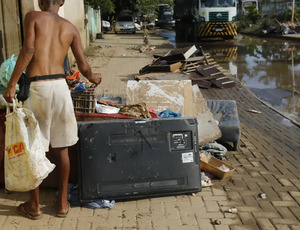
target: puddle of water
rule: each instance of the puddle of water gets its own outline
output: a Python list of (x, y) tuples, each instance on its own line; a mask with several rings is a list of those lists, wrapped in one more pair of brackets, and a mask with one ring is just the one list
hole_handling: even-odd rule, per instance
[(160, 32), (160, 36), (171, 42), (174, 46), (175, 47), (176, 42), (175, 40), (176, 36), (174, 31), (171, 31), (163, 30)]
[[(245, 36), (232, 41), (224, 41), (204, 42), (200, 44), (206, 52), (210, 53), (215, 60), (226, 69), (230, 70), (231, 74), (236, 78), (243, 82), (255, 93), (262, 99), (266, 101), (291, 119), (295, 120), (300, 124), (300, 42), (290, 41), (286, 41), (278, 39), (264, 38), (256, 38)], [(192, 45), (185, 43), (175, 44), (175, 32), (164, 34), (164, 37), (174, 44), (175, 47), (182, 47)]]

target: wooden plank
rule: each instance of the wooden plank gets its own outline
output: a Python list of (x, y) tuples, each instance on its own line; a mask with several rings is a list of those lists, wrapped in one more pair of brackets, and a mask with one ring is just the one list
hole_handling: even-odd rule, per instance
[(204, 60), (204, 56), (194, 56), (196, 57), (191, 57), (184, 61), (187, 62), (199, 62), (199, 61), (203, 62)]
[(166, 72), (163, 72), (159, 73), (151, 73), (138, 76), (134, 79), (139, 80), (189, 80), (190, 78), (190, 76), (183, 73)]
[(142, 72), (140, 70), (140, 73), (146, 73), (149, 72), (147, 73), (156, 72), (176, 72), (182, 65), (182, 63), (180, 62), (178, 62), (173, 64), (167, 65), (168, 64), (164, 65), (160, 65), (156, 64), (154, 66), (154, 64), (147, 66), (144, 67)]
[(5, 49), (6, 57), (10, 57), (13, 54), (18, 55), (20, 51), (21, 47), (21, 42), (20, 21), (20, 16), (19, 11), (18, 0), (2, 0), (3, 17), (4, 33)]

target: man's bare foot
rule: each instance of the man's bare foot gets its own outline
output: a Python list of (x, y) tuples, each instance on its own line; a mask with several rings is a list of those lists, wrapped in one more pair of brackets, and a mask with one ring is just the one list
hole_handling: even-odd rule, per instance
[(34, 220), (40, 219), (43, 215), (42, 211), (38, 208), (38, 210), (33, 210), (29, 203), (30, 202), (25, 202), (27, 203), (23, 203), (18, 206), (16, 211), (18, 214), (28, 218)]
[(67, 217), (67, 216), (69, 212), (70, 207), (70, 203), (68, 201), (67, 206), (68, 207), (64, 208), (60, 205), (57, 206), (57, 211), (56, 213), (57, 217), (63, 218)]

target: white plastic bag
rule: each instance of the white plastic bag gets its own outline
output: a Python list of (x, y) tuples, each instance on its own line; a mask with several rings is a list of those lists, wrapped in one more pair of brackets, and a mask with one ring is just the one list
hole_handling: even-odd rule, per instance
[(33, 113), (29, 109), (23, 108), (17, 108), (14, 100), (13, 105), (13, 113), (7, 106), (7, 112), (5, 126), (6, 124), (5, 143), (5, 186), (7, 190), (23, 192), (32, 190), (38, 187), (42, 182), (55, 167), (46, 157), (44, 148), (42, 144), (40, 131), (37, 120), (35, 118)]

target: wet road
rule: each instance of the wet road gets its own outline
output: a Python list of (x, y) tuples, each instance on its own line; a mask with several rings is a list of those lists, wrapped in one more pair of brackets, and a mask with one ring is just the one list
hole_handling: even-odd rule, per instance
[[(196, 44), (202, 46), (205, 52), (210, 53), (217, 62), (225, 68), (230, 70), (233, 76), (243, 82), (255, 93), (263, 100), (270, 104), (289, 118), (300, 123), (300, 42), (290, 41), (277, 39), (242, 36), (232, 41), (224, 41), (204, 42)], [(191, 44), (176, 44), (175, 39), (175, 33), (172, 31), (163, 31), (161, 35), (173, 43), (175, 47), (183, 47)]]

